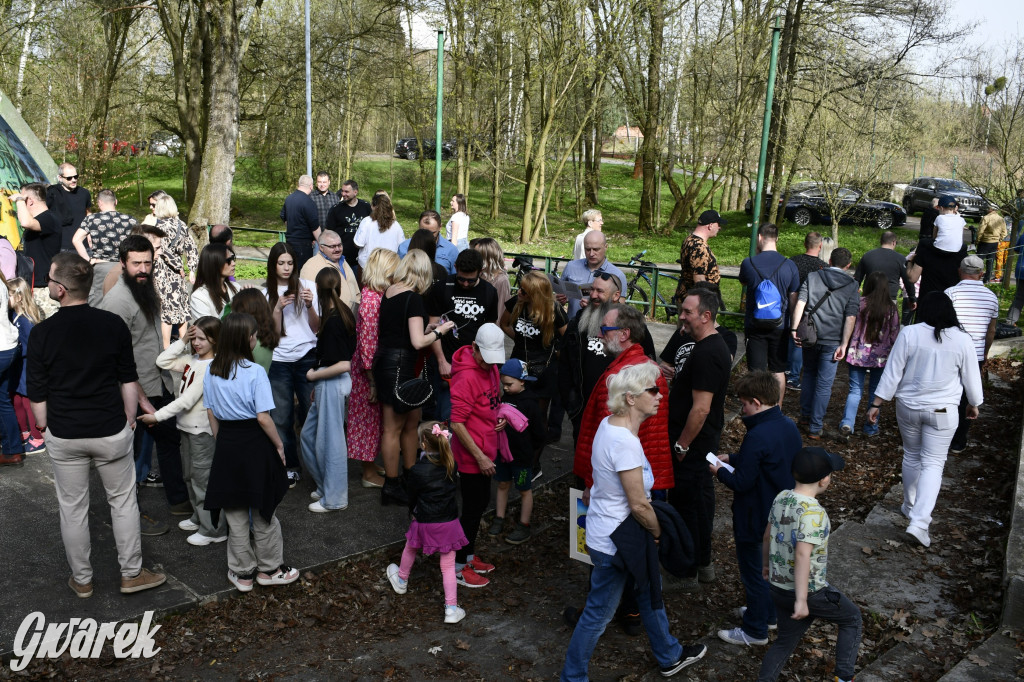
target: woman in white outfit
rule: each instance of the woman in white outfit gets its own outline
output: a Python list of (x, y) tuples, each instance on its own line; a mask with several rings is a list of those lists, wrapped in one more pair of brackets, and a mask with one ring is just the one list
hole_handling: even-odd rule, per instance
[(972, 338), (961, 328), (951, 301), (943, 292), (931, 292), (921, 301), (918, 314), (922, 322), (904, 328), (897, 337), (866, 418), (873, 424), (877, 423), (881, 402), (896, 398), (896, 413), (904, 449), (902, 469), (904, 500), (901, 511), (910, 521), (906, 531), (926, 547), (930, 546), (929, 525), (941, 484), (943, 468), (958, 421), (958, 406), (964, 390), (968, 398), (967, 419), (976, 419), (983, 400), (981, 377)]
[(470, 219), (468, 215), (466, 197), (462, 194), (456, 194), (451, 198), (450, 207), (453, 213), (446, 226), (446, 238), (457, 247), (459, 252), (469, 248), (468, 234)]

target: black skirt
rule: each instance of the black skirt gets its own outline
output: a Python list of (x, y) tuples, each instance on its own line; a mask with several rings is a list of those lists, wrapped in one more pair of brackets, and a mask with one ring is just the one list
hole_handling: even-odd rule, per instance
[[(379, 348), (375, 357), (373, 371), (377, 394), (378, 403), (389, 405), (398, 414), (405, 414), (419, 408), (410, 407), (397, 399), (395, 395), (395, 387), (403, 382), (417, 377), (422, 366), (419, 361), (419, 352), (411, 349)], [(432, 399), (427, 401), (421, 408), (433, 403)]]
[(211, 514), (215, 524), (219, 517), (219, 510), (235, 508), (254, 508), (259, 510), (261, 516), (269, 523), (273, 517), (275, 509), (284, 497), (289, 485), (285, 467), (272, 443), (255, 419), (220, 421), (208, 486), (204, 506)]

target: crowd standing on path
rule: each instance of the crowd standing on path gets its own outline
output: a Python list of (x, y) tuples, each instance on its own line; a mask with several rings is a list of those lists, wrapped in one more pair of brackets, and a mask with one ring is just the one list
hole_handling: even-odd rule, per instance
[[(712, 556), (716, 485), (731, 489), (736, 560), (746, 599), (718, 638), (735, 646), (762, 647), (778, 632), (758, 678), (773, 681), (815, 617), (837, 622), (836, 679), (853, 680), (861, 631), (858, 607), (827, 581), (829, 517), (817, 499), (845, 463), (820, 445), (828, 438), (842, 445), (854, 437), (865, 391), (864, 437), (880, 433), (879, 405), (892, 399), (903, 446), (904, 505), (908, 534), (927, 549), (947, 454), (963, 452), (983, 398), (981, 377), (995, 331), (999, 303), (985, 287), (990, 254), (967, 255), (954, 199), (940, 197), (934, 223), (908, 260), (895, 252), (892, 232), (859, 258), (809, 232), (804, 253), (788, 259), (777, 251), (778, 227), (759, 226), (756, 255), (741, 264), (740, 280), (749, 287), (744, 324), (748, 373), (732, 380), (737, 335), (718, 323), (720, 274), (711, 243), (726, 220), (706, 210), (680, 248), (679, 329), (658, 354), (642, 313), (623, 301), (626, 276), (609, 261), (600, 212), (589, 210), (564, 277), (585, 292), (580, 300), (556, 296), (548, 276), (531, 271), (513, 295), (500, 246), (491, 238), (470, 239), (466, 198), (452, 196), (450, 220), (426, 210), (407, 240), (386, 191), (364, 202), (353, 179), (332, 192), (328, 173), (301, 177), (281, 210), (287, 238), (270, 249), (262, 288), (237, 284), (231, 228), (215, 225), (201, 253), (166, 193), (150, 195), (152, 213), (142, 225), (117, 212), (113, 191), (98, 192), (96, 214), (73, 166), (63, 164), (59, 185), (29, 184), (13, 198), (35, 268), (30, 282), (10, 278), (0, 296), (0, 465), (21, 465), (26, 453), (49, 453), (72, 592), (82, 599), (93, 595), (88, 516), (89, 468), (97, 468), (110, 509), (124, 594), (159, 587), (166, 577), (143, 567), (141, 536), (168, 533), (162, 510), (138, 508), (138, 485), (159, 485), (189, 545), (226, 545), (227, 580), (240, 592), (295, 582), (275, 508), (306, 476), (311, 524), (342, 517), (349, 501), (348, 459), (361, 462), (360, 485), (412, 515), (402, 559), (383, 571), (394, 591), (406, 594), (416, 554), (439, 554), (444, 594), (443, 623), (467, 619), (456, 590), (485, 588), (502, 573), (481, 557), (481, 530), (514, 546), (531, 540), (533, 484), (542, 474), (544, 447), (566, 411), (574, 430), (573, 473), (588, 509), (586, 547), (593, 565), (586, 605), (563, 612), (572, 629), (562, 679), (583, 679), (600, 635), (614, 618), (630, 635), (646, 630), (662, 675), (669, 677), (706, 656), (705, 644), (680, 644), (669, 632), (659, 563), (690, 593), (718, 580)], [(737, 394), (747, 434), (737, 453), (719, 452), (728, 393)], [(849, 385), (841, 422), (825, 423), (839, 365), (848, 367)], [(785, 388), (802, 393), (796, 422), (781, 411)], [(902, 325), (896, 308), (899, 292), (918, 323)], [(493, 479), (498, 483), (495, 516), (485, 521)], [(154, 447), (160, 473), (148, 471)]]

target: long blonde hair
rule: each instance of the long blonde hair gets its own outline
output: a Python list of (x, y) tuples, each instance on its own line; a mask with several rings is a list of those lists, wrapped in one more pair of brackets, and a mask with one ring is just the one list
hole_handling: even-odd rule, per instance
[(386, 290), (394, 280), (394, 275), (400, 263), (398, 255), (393, 251), (381, 248), (375, 248), (371, 253), (362, 274), (362, 283), (364, 288), (380, 293)]
[(520, 296), (517, 300), (511, 314), (513, 320), (519, 319), (524, 314), (524, 308), (528, 308), (529, 312), (528, 318), (539, 327), (542, 333), (542, 343), (545, 348), (551, 345), (555, 330), (554, 309), (554, 296), (551, 284), (547, 276), (539, 271), (531, 271), (521, 281), (520, 292), (526, 297)]
[(42, 317), (40, 311), (33, 298), (32, 291), (25, 279), (19, 277), (15, 277), (7, 281), (7, 286), (10, 298), (10, 307), (14, 310), (16, 314), (22, 314), (34, 324), (38, 324)]
[(446, 470), (449, 479), (453, 479), (456, 470), (456, 466), (448, 437), (441, 434), (433, 434), (435, 424), (444, 429), (447, 425), (437, 421), (428, 421), (420, 424), (418, 428), (418, 436), (421, 443), (426, 445), (437, 453), (436, 457), (428, 452), (427, 459), (437, 466), (443, 466)]
[(497, 241), (488, 237), (475, 240), (471, 247), (480, 252), (483, 258), (482, 274), (488, 276), (503, 275), (507, 277), (507, 273), (504, 266), (504, 260), (503, 251)]

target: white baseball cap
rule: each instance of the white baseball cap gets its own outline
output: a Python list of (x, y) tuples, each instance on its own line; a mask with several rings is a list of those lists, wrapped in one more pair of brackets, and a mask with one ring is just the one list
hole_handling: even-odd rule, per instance
[(494, 323), (486, 323), (480, 327), (476, 334), (475, 343), (484, 361), (489, 364), (503, 364), (505, 361), (505, 349), (504, 345), (505, 335), (503, 331)]

